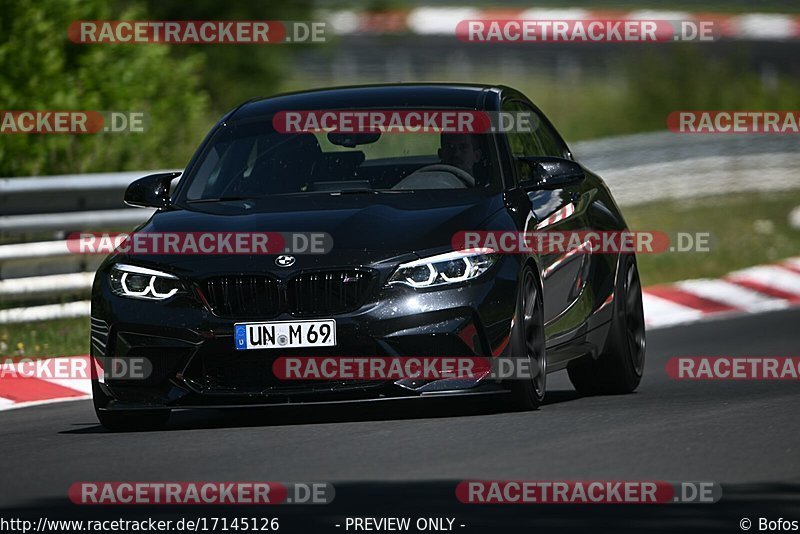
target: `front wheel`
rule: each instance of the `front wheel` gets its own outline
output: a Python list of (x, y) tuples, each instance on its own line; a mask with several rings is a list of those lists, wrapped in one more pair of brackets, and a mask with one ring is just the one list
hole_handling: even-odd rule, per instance
[(634, 256), (625, 256), (621, 259), (620, 274), (615, 289), (614, 313), (608, 337), (603, 351), (597, 360), (587, 357), (572, 362), (568, 367), (569, 377), (576, 390), (583, 395), (632, 393), (638, 386), (643, 374), (645, 355), (645, 329), (642, 299), (641, 284)]
[(529, 378), (516, 377), (510, 384), (514, 406), (523, 410), (536, 410), (545, 398), (547, 366), (545, 351), (543, 306), (540, 290), (534, 272), (527, 266), (521, 275), (522, 282), (518, 297), (511, 337), (512, 358), (527, 358), (530, 374)]

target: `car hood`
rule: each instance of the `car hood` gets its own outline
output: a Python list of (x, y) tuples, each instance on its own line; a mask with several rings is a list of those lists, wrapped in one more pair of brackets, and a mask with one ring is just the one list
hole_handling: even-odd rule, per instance
[[(296, 261), (291, 269), (278, 269), (282, 274), (312, 268), (346, 265), (369, 265), (384, 262), (391, 263), (413, 258), (420, 253), (449, 249), (453, 235), (458, 231), (480, 229), (484, 222), (503, 207), (502, 195), (478, 196), (474, 193), (460, 201), (445, 192), (430, 194), (416, 192), (408, 194), (289, 196), (255, 200), (194, 204), (190, 208), (158, 212), (138, 231), (146, 232), (324, 232), (332, 237), (333, 249), (327, 254), (296, 255)], [(191, 271), (202, 270), (210, 272), (230, 270), (233, 257), (237, 270), (275, 270), (275, 256), (170, 255), (142, 257), (149, 263), (168, 263)]]

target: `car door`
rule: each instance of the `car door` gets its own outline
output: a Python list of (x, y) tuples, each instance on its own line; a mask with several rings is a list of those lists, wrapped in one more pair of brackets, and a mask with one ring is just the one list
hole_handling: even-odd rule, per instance
[[(533, 218), (527, 225), (526, 232), (562, 233), (580, 232), (588, 230), (587, 208), (591, 199), (582, 182), (571, 183), (557, 187), (542, 188), (534, 178), (529, 165), (517, 158), (522, 157), (552, 156), (571, 159), (569, 150), (556, 132), (537, 110), (522, 99), (515, 98), (504, 102), (501, 110), (519, 117), (521, 113), (530, 117), (530, 128), (518, 128), (506, 134), (515, 163), (515, 173), (520, 187), (525, 190), (530, 202)], [(548, 339), (555, 339), (578, 328), (588, 316), (591, 310), (579, 310), (574, 308), (585, 288), (591, 259), (588, 254), (560, 250), (540, 255), (546, 332)]]

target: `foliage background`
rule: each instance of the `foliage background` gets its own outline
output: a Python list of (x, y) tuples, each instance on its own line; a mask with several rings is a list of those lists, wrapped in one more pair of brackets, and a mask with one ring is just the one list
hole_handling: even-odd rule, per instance
[[(80, 45), (67, 40), (67, 27), (76, 20), (318, 20), (319, 10), (346, 9), (407, 9), (415, 5), (458, 5), (450, 0), (371, 0), (366, 3), (324, 0), (287, 3), (201, 0), (186, 2), (155, 0), (0, 0), (0, 110), (86, 110), (146, 112), (149, 128), (145, 133), (78, 135), (0, 135), (0, 176), (7, 177), (183, 167), (209, 128), (226, 111), (250, 98), (319, 86), (397, 81), (385, 73), (322, 77), (310, 75), (302, 59), (312, 57), (319, 63), (328, 61), (345, 47), (335, 36), (326, 44), (290, 45)], [(498, 83), (514, 86), (530, 96), (550, 117), (568, 141), (664, 129), (666, 115), (677, 109), (800, 109), (800, 71), (793, 69), (765, 73), (753, 68), (751, 45), (740, 43), (717, 54), (712, 48), (691, 44), (662, 47), (627, 47), (619, 53), (619, 68), (571, 80), (541, 73), (501, 71), (497, 64), (473, 61), (468, 76), (439, 72), (401, 81), (458, 81)], [(742, 12), (754, 7), (742, 0), (660, 1), (644, 0), (545, 0), (536, 6), (628, 9), (647, 8)], [(772, 0), (758, 4), (758, 10), (797, 13), (800, 5), (788, 0)], [(420, 36), (405, 35), (382, 38), (396, 44), (388, 49), (399, 52), (418, 41)], [(503, 6), (531, 6), (520, 0), (504, 0)], [(535, 49), (516, 53), (535, 54)]]

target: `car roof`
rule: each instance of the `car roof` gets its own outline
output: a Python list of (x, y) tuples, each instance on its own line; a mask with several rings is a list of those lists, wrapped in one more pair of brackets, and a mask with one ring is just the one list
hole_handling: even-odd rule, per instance
[(295, 110), (355, 109), (410, 108), (417, 106), (421, 108), (445, 108), (486, 109), (487, 101), (485, 94), (490, 91), (501, 91), (501, 86), (470, 84), (423, 83), (367, 85), (319, 89), (283, 94), (265, 98), (254, 99), (243, 104), (227, 118), (234, 120), (247, 119), (262, 116), (268, 116), (280, 111)]

